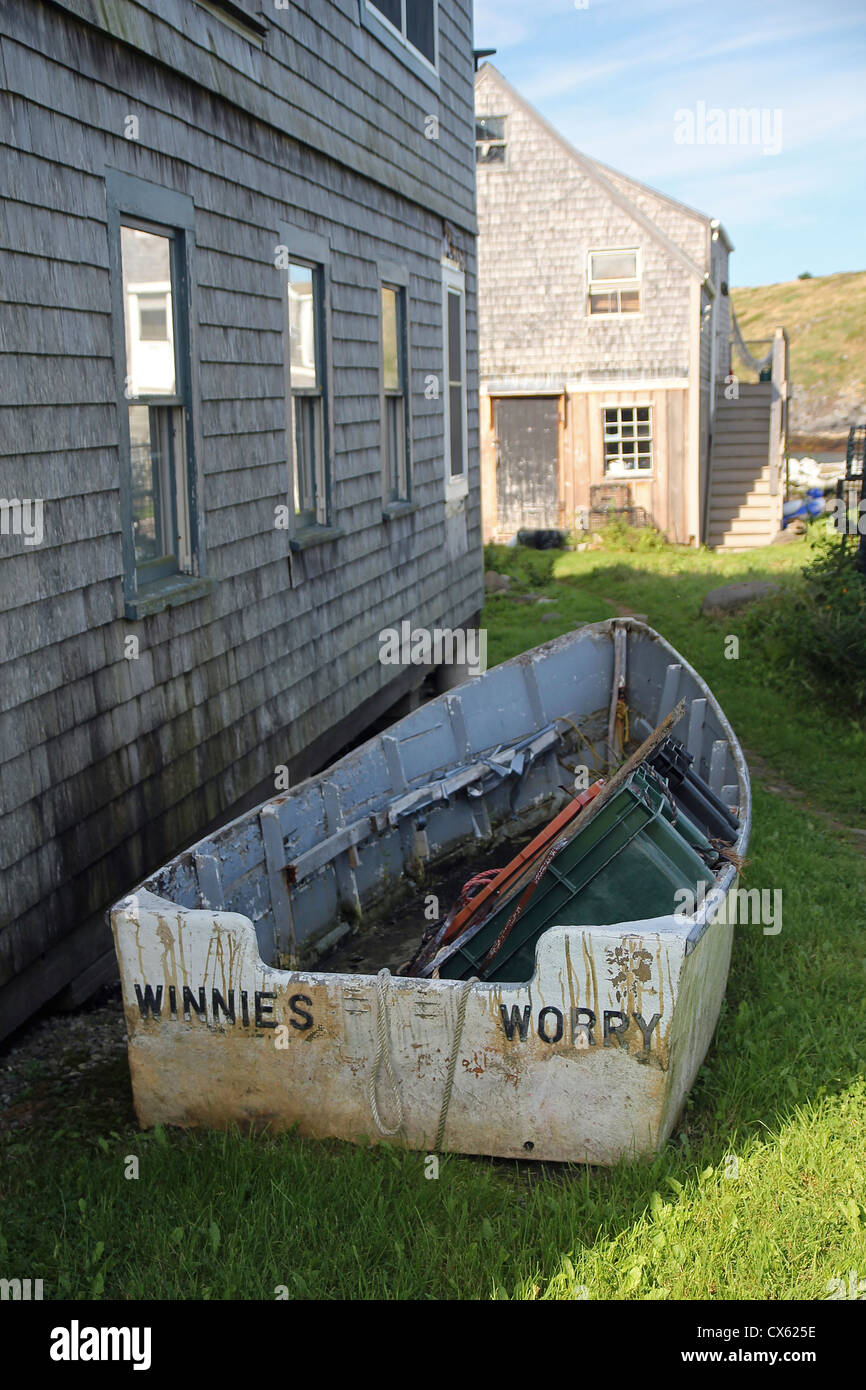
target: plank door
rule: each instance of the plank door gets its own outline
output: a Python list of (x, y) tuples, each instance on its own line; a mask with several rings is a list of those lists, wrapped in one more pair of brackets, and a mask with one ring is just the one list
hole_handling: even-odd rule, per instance
[(512, 533), (522, 528), (556, 528), (559, 521), (558, 450), (559, 398), (555, 396), (535, 397), (502, 397), (494, 399), (494, 426), (497, 451), (497, 530)]

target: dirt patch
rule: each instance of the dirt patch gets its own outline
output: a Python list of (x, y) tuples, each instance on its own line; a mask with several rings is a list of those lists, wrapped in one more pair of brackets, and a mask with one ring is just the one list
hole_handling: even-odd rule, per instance
[(644, 612), (638, 612), (629, 606), (608, 598), (602, 598), (601, 602), (607, 604), (613, 609), (618, 617), (632, 617), (641, 622), (648, 623), (648, 615)]
[(0, 1132), (26, 1128), (40, 1122), (72, 1124), (79, 1122), (88, 1127), (118, 1128), (134, 1121), (127, 1059), (126, 1034), (119, 983), (105, 988), (88, 1006), (76, 1013), (60, 1013), (38, 1019), (17, 1034), (0, 1055)]

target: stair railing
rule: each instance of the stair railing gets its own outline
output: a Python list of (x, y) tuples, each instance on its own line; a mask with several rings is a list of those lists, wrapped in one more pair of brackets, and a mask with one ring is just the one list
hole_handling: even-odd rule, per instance
[(843, 516), (841, 542), (844, 548), (850, 535), (856, 535), (858, 539), (858, 567), (866, 576), (866, 426), (850, 426), (846, 452), (846, 469), (844, 478), (837, 481), (836, 498), (844, 500), (845, 507)]
[(787, 446), (788, 362), (788, 346), (787, 337), (783, 328), (777, 328), (772, 342), (771, 359), (771, 381), (772, 385), (770, 415), (769, 448), (769, 479), (770, 495), (776, 497), (780, 491), (780, 477), (784, 470), (784, 463)]

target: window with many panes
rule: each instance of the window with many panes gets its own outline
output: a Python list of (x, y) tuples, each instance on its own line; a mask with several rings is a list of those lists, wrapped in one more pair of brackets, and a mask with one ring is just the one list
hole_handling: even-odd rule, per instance
[(443, 315), (445, 388), (444, 392), (446, 481), (447, 496), (464, 496), (468, 489), (467, 473), (468, 453), (467, 424), (465, 290), (465, 278), (463, 272), (450, 265), (443, 265)]
[(362, 0), (367, 12), (371, 13), (384, 22), (387, 30), (404, 45), (421, 56), (431, 69), (435, 69), (437, 65), (437, 18), (438, 0)]
[(504, 165), (506, 161), (506, 145), (505, 128), (506, 118), (502, 116), (475, 116), (475, 138), (476, 164), (493, 165)]
[(287, 279), (291, 429), (293, 460), (294, 511), (298, 528), (327, 523), (327, 509), (325, 375), (322, 345), (324, 330), (324, 279), (322, 267), (293, 258), (289, 263)]
[(652, 471), (652, 409), (649, 405), (603, 407), (604, 459), (604, 472), (609, 475), (628, 475), (638, 472)]
[(408, 374), (406, 327), (406, 286), (382, 283), (380, 287), (381, 338), (382, 344), (382, 451), (383, 497), (386, 503), (409, 500), (409, 441)]
[(639, 251), (635, 249), (619, 249), (614, 250), (590, 251), (588, 259), (588, 312), (590, 316), (611, 315), (622, 315), (640, 312), (640, 273)]

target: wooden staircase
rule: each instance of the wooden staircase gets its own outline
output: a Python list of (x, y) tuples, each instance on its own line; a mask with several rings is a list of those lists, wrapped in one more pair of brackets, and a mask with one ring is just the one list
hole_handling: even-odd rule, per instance
[(739, 384), (737, 399), (726, 399), (724, 383), (718, 382), (712, 431), (704, 529), (705, 543), (712, 548), (741, 550), (770, 544), (781, 529), (784, 491), (782, 478), (786, 444), (787, 414), (787, 340), (783, 330), (777, 329), (772, 344), (772, 381)]

